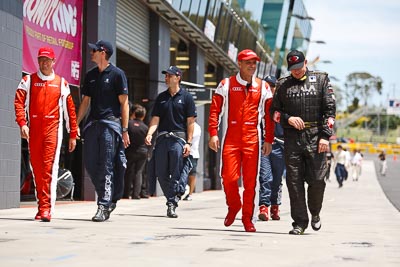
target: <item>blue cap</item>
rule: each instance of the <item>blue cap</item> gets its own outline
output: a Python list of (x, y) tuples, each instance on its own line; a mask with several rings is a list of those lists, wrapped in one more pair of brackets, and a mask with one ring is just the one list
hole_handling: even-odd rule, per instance
[(96, 44), (90, 43), (88, 43), (89, 47), (92, 49), (99, 51), (105, 51), (110, 57), (113, 53), (113, 48), (110, 42), (105, 41), (101, 40), (100, 40), (95, 43)]
[(276, 77), (269, 75), (264, 78), (265, 81), (273, 86), (277, 85), (276, 84), (276, 80), (277, 81)]
[(162, 74), (168, 74), (166, 73), (173, 75), (182, 76), (182, 71), (176, 66), (171, 66), (166, 70), (162, 71)]

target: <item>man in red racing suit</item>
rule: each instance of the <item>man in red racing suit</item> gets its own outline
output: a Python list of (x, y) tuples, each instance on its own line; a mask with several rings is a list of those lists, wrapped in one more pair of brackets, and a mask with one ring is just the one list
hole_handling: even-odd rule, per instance
[(20, 127), (21, 133), (21, 137), (27, 139), (29, 144), (30, 159), (36, 188), (36, 196), (38, 200), (38, 212), (35, 217), (36, 220), (41, 220), (46, 222), (50, 221), (56, 198), (56, 188), (57, 182), (60, 151), (63, 137), (63, 115), (65, 119), (67, 131), (70, 133), (69, 146), (69, 151), (72, 152), (75, 148), (76, 144), (77, 128), (75, 108), (67, 81), (54, 73), (53, 68), (55, 58), (54, 51), (48, 47), (44, 47), (39, 50), (38, 57), (39, 71), (33, 74), (24, 76), (21, 81), (16, 91), (15, 99), (14, 106), (15, 104), (16, 122)]
[(272, 98), (272, 92), (266, 82), (254, 77), (256, 62), (260, 60), (256, 53), (246, 48), (238, 54), (239, 73), (235, 76), (222, 80), (218, 86), (212, 100), (209, 118), (209, 132), (210, 136), (209, 147), (217, 152), (220, 146), (218, 135), (218, 128), (223, 115), (221, 166), (220, 173), (224, 190), (226, 195), (226, 203), (228, 207), (228, 213), (224, 222), (224, 226), (229, 226), (234, 222), (236, 215), (242, 207), (238, 183), (239, 178), (243, 177), (244, 190), (243, 196), (242, 222), (246, 232), (256, 232), (254, 225), (255, 217), (256, 186), (259, 174), (262, 136), (261, 122), (265, 127), (265, 142), (262, 148), (262, 152), (267, 155), (271, 152), (271, 145), (273, 141), (274, 124), (269, 115), (269, 110)]

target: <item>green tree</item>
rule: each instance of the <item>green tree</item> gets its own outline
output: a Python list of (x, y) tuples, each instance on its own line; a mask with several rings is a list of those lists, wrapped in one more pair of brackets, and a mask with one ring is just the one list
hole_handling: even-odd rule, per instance
[(349, 113), (351, 113), (359, 108), (359, 99), (356, 97), (354, 97), (352, 103), (353, 104), (347, 107)]
[(382, 86), (383, 80), (378, 76), (374, 76), (366, 72), (355, 72), (348, 75), (347, 74), (345, 86), (349, 95), (353, 97), (353, 99), (358, 98), (364, 101), (364, 105), (367, 106), (368, 104), (368, 99), (374, 91), (378, 92), (380, 95), (382, 92)]

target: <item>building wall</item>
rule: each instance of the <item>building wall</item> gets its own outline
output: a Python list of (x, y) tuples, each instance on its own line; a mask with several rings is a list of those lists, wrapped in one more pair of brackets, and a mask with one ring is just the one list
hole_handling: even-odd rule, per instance
[(15, 122), (14, 107), (13, 105), (16, 88), (21, 78), (22, 60), (22, 0), (2, 0), (0, 3), (0, 30), (1, 34), (0, 43), (0, 118), (0, 209), (19, 207), (20, 201), (20, 170), (21, 142), (19, 128)]

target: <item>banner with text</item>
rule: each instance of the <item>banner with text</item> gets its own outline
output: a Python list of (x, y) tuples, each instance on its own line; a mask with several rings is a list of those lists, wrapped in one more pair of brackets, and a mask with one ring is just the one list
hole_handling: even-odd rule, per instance
[(82, 22), (83, 0), (24, 0), (23, 7), (23, 71), (29, 73), (33, 73), (38, 70), (37, 55), (39, 48), (45, 46), (53, 48), (56, 58), (54, 69), (56, 74), (65, 78), (70, 84), (80, 86), (82, 59), (81, 49), (82, 35)]
[(387, 108), (387, 114), (390, 115), (395, 115), (400, 116), (400, 99), (390, 99), (388, 104), (389, 104)]

